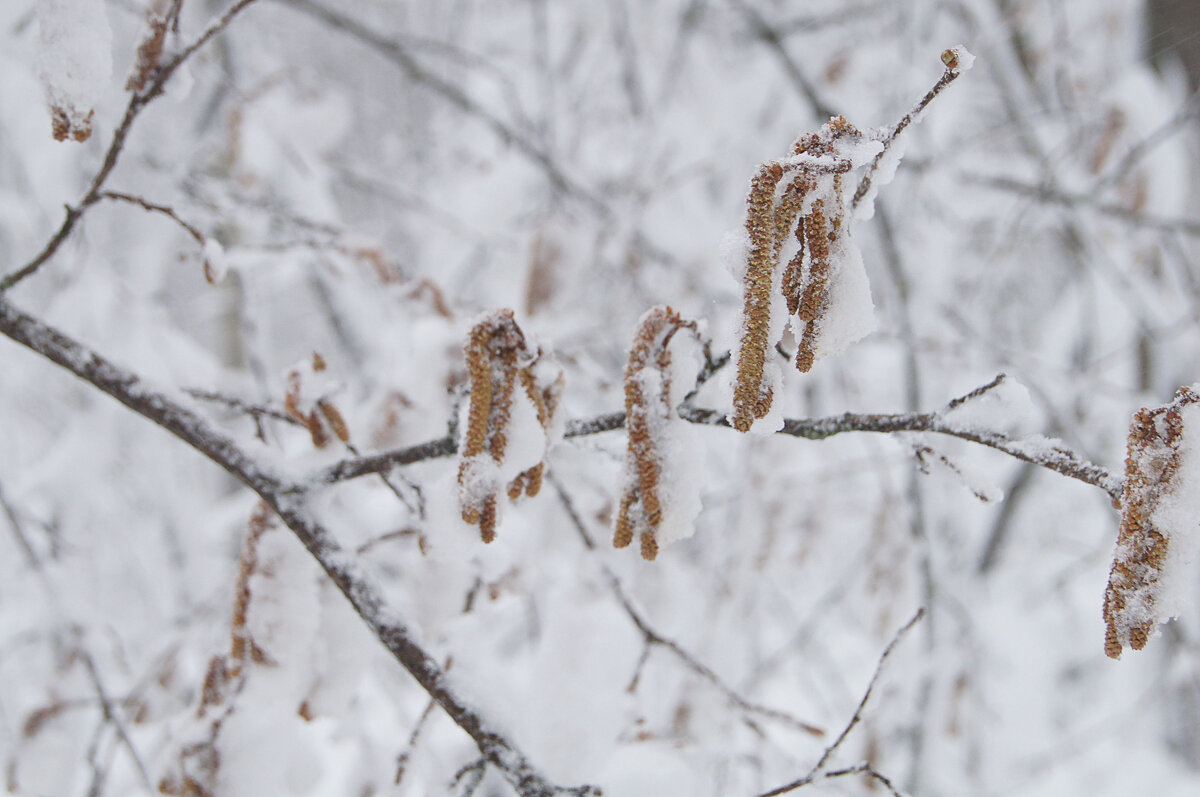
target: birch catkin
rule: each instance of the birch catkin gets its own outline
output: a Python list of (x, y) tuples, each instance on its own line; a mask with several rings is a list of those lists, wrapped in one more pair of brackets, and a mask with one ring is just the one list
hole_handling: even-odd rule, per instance
[(502, 309), (483, 317), (470, 331), (464, 350), (468, 373), (469, 397), (467, 416), (459, 446), (460, 460), (458, 478), (461, 515), (467, 523), (479, 526), (482, 540), (486, 543), (493, 541), (499, 517), (499, 493), (504, 491), (511, 501), (523, 495), (535, 496), (541, 488), (545, 468), (545, 459), (515, 473), (504, 485), (504, 472), (511, 472), (507, 460), (515, 401), (527, 401), (531, 404), (548, 446), (562, 388), (562, 374), (541, 349), (531, 348), (509, 309)]
[(658, 529), (662, 523), (664, 511), (660, 491), (663, 463), (664, 436), (672, 419), (677, 419), (672, 401), (671, 362), (670, 342), (679, 329), (688, 329), (695, 335), (699, 329), (694, 321), (686, 321), (670, 307), (658, 306), (644, 314), (636, 330), (625, 372), (624, 385), (627, 435), (626, 484), (620, 501), (614, 536), (614, 547), (621, 548), (629, 546), (635, 535), (640, 536), (641, 554), (648, 561), (655, 560), (659, 551)]
[[(746, 235), (748, 240), (743, 289), (743, 310), (730, 424), (743, 433), (772, 409), (773, 387), (764, 380), (768, 352), (784, 332), (781, 323), (774, 329), (771, 308), (777, 292), (781, 294), (797, 336), (796, 368), (804, 373), (810, 370), (818, 353), (824, 318), (830, 307), (830, 285), (841, 251), (836, 242), (842, 233), (846, 207), (841, 177), (857, 165), (853, 159), (840, 153), (839, 143), (862, 140), (862, 134), (842, 117), (834, 117), (817, 132), (798, 139), (789, 158), (762, 164), (753, 178), (747, 198)], [(789, 253), (789, 241), (795, 249)]]
[(1143, 408), (1134, 415), (1128, 438), (1125, 477), (1121, 501), (1122, 516), (1114, 558), (1104, 598), (1103, 612), (1106, 625), (1105, 652), (1110, 658), (1119, 658), (1126, 646), (1139, 651), (1145, 646), (1160, 617), (1159, 603), (1162, 595), (1163, 575), (1171, 545), (1170, 530), (1159, 523), (1155, 515), (1165, 499), (1180, 487), (1175, 479), (1179, 470), (1184, 436), (1183, 407), (1200, 401), (1200, 396), (1190, 388), (1181, 388), (1172, 403), (1155, 409)]

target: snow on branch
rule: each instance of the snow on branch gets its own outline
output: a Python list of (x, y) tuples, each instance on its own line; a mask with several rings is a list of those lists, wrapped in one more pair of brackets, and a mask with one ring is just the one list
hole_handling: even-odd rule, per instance
[(686, 373), (672, 355), (671, 345), (678, 331), (689, 330), (695, 338), (699, 330), (696, 321), (686, 321), (669, 306), (657, 306), (644, 313), (639, 322), (624, 375), (625, 421), (628, 439), (623, 491), (614, 533), (614, 548), (628, 547), (636, 534), (640, 539), (642, 557), (648, 561), (655, 559), (661, 546), (691, 535), (693, 522), (700, 510), (698, 479), (693, 477), (697, 455), (692, 431), (677, 415), (675, 409), (682, 399), (679, 377)]
[(497, 768), (522, 797), (552, 797), (556, 795), (599, 795), (599, 791), (592, 786), (562, 787), (551, 783), (503, 733), (458, 695), (447, 682), (443, 668), (419, 645), (410, 629), (384, 602), (380, 589), (308, 509), (309, 491), (304, 485), (290, 483), (261, 466), (230, 439), (212, 428), (205, 420), (168, 397), (147, 387), (137, 375), (115, 364), (65, 334), (18, 309), (0, 295), (0, 333), (56, 363), (165, 429), (216, 463), (266, 501), (309, 551), (375, 636), (460, 727), (469, 734), (490, 766)]
[(562, 369), (539, 347), (530, 347), (511, 310), (503, 309), (484, 316), (472, 327), (464, 350), (469, 373), (470, 393), (467, 415), (458, 449), (460, 456), (458, 480), (462, 517), (467, 523), (479, 526), (484, 543), (493, 542), (498, 521), (500, 491), (503, 487), (512, 501), (524, 494), (533, 497), (540, 491), (545, 465), (545, 455), (555, 435), (555, 419), (563, 384)]
[(1200, 536), (1200, 465), (1195, 442), (1200, 424), (1200, 385), (1180, 388), (1172, 402), (1156, 409), (1143, 408), (1134, 415), (1129, 431), (1124, 487), (1120, 500), (1122, 515), (1112, 567), (1104, 598), (1103, 611), (1106, 624), (1105, 652), (1110, 658), (1119, 659), (1125, 647), (1142, 650), (1156, 626), (1178, 612), (1179, 594), (1189, 591), (1194, 580), (1184, 573), (1184, 566), (1194, 559)]
[[(907, 413), (848, 413), (816, 418), (784, 419), (778, 434), (818, 441), (843, 433), (860, 432), (876, 433), (929, 432), (955, 437), (1000, 451), (1019, 460), (1039, 466), (1104, 490), (1113, 500), (1119, 500), (1123, 481), (1103, 467), (1083, 458), (1062, 441), (1036, 434), (1016, 437), (975, 424), (963, 424), (961, 414), (949, 414), (965, 400), (965, 396), (936, 411)], [(343, 460), (314, 473), (307, 481), (313, 485), (333, 483), (386, 472), (395, 467), (454, 455), (458, 447), (453, 436), (444, 436), (405, 448)], [(565, 422), (563, 437), (569, 439), (623, 429), (626, 424), (626, 412), (613, 412), (586, 419), (570, 419)], [(677, 407), (679, 417), (693, 424), (722, 427), (731, 427), (725, 413), (712, 409), (695, 407), (685, 403)], [(982, 393), (986, 385), (971, 393)]]

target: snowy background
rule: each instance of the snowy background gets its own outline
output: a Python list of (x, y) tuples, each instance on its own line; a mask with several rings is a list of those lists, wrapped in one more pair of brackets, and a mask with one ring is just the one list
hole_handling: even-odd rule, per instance
[[(897, 142), (905, 157), (868, 218), (853, 221), (876, 310), (876, 332), (802, 375), (786, 364), (776, 401), (786, 418), (934, 410), (1007, 372), (1008, 381), (946, 415), (958, 428), (1053, 437), (1120, 478), (1131, 414), (1200, 379), (1200, 217), (1194, 212), (1197, 102), (1171, 58), (1153, 70), (1143, 4), (1132, 0), (655, 0), (257, 0), (195, 52), (137, 117), (103, 189), (126, 196), (97, 199), (52, 258), (4, 296), (206, 416), (254, 457), (302, 475), (353, 454), (335, 433), (322, 449), (286, 410), (334, 404), (358, 453), (392, 450), (444, 437), (465, 401), (464, 338), (479, 314), (505, 306), (565, 370), (562, 416), (581, 421), (624, 408), (623, 373), (637, 319), (660, 303), (702, 323), (715, 355), (735, 347), (743, 289), (722, 260), (741, 231), (750, 176), (836, 112), (863, 129), (893, 126), (943, 74), (942, 50), (961, 43), (978, 58)], [(848, 433), (817, 441), (696, 424), (686, 483), (703, 501), (693, 533), (648, 562), (610, 545), (626, 454), (622, 430), (565, 438), (551, 449), (542, 493), (506, 506), (492, 545), (460, 519), (454, 457), (437, 457), (322, 489), (315, 511), (466, 698), (556, 783), (598, 785), (610, 796), (760, 795), (805, 775), (851, 721), (886, 647), (921, 606), (926, 615), (896, 642), (855, 725), (802, 795), (1194, 795), (1200, 788), (1200, 581), (1185, 567), (1176, 583), (1182, 614), (1139, 652), (1106, 658), (1101, 607), (1120, 516), (1106, 491), (949, 435)], [(258, 498), (196, 452), (35, 353), (0, 341), (0, 788), (13, 795), (133, 795), (175, 789), (210, 742), (203, 793), (223, 795), (513, 794), (494, 767), (474, 767), (480, 752), (376, 640), (287, 529), (255, 513)], [(155, 13), (181, 12), (163, 40), (164, 60), (192, 43), (232, 0), (4, 0), (0, 19), (0, 275), (33, 260), (91, 186), (132, 97), (126, 86)], [(254, 643), (237, 688), (204, 709), (206, 675), (241, 630)], [(727, 413), (728, 378), (709, 379), (693, 403)], [(91, 136), (54, 141), (54, 106)], [(862, 774), (820, 777), (865, 762), (888, 781)]]

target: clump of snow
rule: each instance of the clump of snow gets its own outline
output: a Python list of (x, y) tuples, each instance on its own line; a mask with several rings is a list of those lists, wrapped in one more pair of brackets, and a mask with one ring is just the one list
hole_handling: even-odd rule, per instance
[(203, 267), (206, 280), (211, 284), (217, 284), (223, 280), (229, 269), (228, 261), (223, 247), (215, 238), (207, 237), (204, 242), (203, 251)]
[[(853, 219), (863, 221), (873, 219), (875, 212), (875, 201), (881, 188), (893, 181), (906, 150), (907, 140), (904, 136), (897, 136), (882, 153), (873, 169), (870, 186), (853, 212)], [(888, 128), (881, 128), (871, 132), (872, 136), (881, 140), (887, 138), (890, 132)]]
[(112, 71), (112, 35), (103, 0), (39, 0), (37, 7), (39, 31), (38, 72), (52, 117), (54, 138), (61, 141), (69, 138), (82, 142), (90, 136), (94, 108), (101, 100), (109, 84)]
[(943, 61), (950, 68), (957, 72), (964, 72), (970, 70), (974, 63), (976, 57), (971, 53), (967, 49), (964, 45), (958, 45), (948, 48), (943, 55)]
[[(819, 359), (840, 353), (875, 330), (876, 321), (872, 296), (861, 251), (856, 242), (845, 234), (833, 244), (832, 258), (834, 266), (829, 283), (826, 312), (814, 322), (816, 326), (815, 355)], [(791, 320), (796, 335), (802, 334), (802, 323), (794, 316)]]
[[(1200, 560), (1200, 457), (1200, 405), (1193, 404), (1182, 409), (1184, 436), (1178, 450), (1178, 460), (1170, 490), (1163, 495), (1150, 519), (1153, 526), (1163, 531), (1170, 541), (1166, 560), (1158, 583), (1157, 618), (1159, 622), (1179, 616), (1185, 608), (1194, 604), (1197, 579), (1196, 565)], [(1200, 392), (1200, 383), (1193, 385), (1193, 390)]]

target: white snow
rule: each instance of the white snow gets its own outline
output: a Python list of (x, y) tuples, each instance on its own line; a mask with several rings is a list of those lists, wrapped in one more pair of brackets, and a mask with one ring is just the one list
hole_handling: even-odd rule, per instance
[(90, 133), (92, 112), (102, 99), (109, 85), (112, 71), (112, 34), (103, 0), (37, 0), (37, 15), (39, 31), (38, 71), (51, 112), (63, 114), (69, 127), (68, 136), (82, 140)]
[[(1183, 442), (1179, 450), (1178, 468), (1167, 491), (1161, 498), (1150, 518), (1152, 525), (1168, 537), (1169, 543), (1165, 565), (1157, 584), (1154, 614), (1157, 623), (1182, 615), (1194, 605), (1197, 585), (1200, 581), (1200, 405), (1192, 404), (1181, 410), (1184, 427)], [(1191, 387), (1200, 392), (1200, 382)]]

